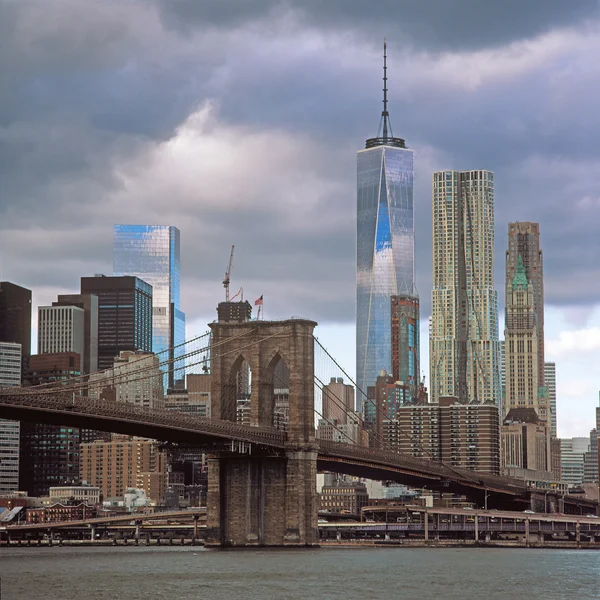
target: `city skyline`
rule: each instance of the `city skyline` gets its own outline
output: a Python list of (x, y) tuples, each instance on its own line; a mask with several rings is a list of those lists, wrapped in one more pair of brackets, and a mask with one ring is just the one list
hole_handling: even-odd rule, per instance
[[(8, 103), (16, 151), (29, 141), (33, 122), (40, 123), (34, 154), (11, 154), (26, 171), (46, 173), (44, 187), (15, 168), (5, 179), (10, 211), (4, 211), (0, 246), (4, 278), (34, 289), (35, 306), (49, 304), (60, 293), (76, 293), (78, 276), (110, 271), (110, 226), (121, 221), (171, 222), (182, 228), (184, 262), (182, 310), (191, 311), (192, 332), (212, 319), (230, 243), (246, 248), (234, 269), (232, 284), (266, 294), (268, 317), (310, 313), (326, 331), (342, 331), (344, 347), (353, 345), (353, 153), (370, 130), (377, 105), (381, 36), (390, 17), (375, 9), (365, 24), (353, 10), (344, 15), (343, 24), (352, 32), (367, 27), (350, 45), (333, 21), (297, 23), (290, 40), (277, 37), (266, 42), (277, 49), (271, 62), (251, 48), (257, 41), (247, 14), (238, 25), (244, 32), (207, 74), (183, 69), (201, 48), (198, 23), (190, 19), (193, 44), (186, 46), (180, 28), (165, 26), (167, 15), (182, 27), (178, 14), (156, 14), (151, 7), (128, 7), (132, 19), (146, 24), (148, 38), (127, 29), (116, 42), (116, 53), (106, 75), (87, 54), (79, 57), (98, 88), (94, 98), (69, 96), (74, 86), (57, 86), (54, 71), (48, 70), (49, 88), (37, 91), (40, 107), (49, 92), (58, 94), (53, 111)], [(451, 37), (453, 29), (444, 27), (439, 40), (405, 31), (387, 39), (394, 54), (394, 77), (403, 83), (391, 93), (398, 128), (417, 152), (415, 189), (417, 277), (423, 320), (427, 319), (430, 286), (429, 177), (432, 171), (448, 168), (488, 168), (496, 172), (498, 200), (496, 257), (504, 251), (503, 231), (509, 220), (539, 220), (544, 231), (547, 320), (546, 360), (556, 362), (559, 414), (572, 419), (572, 405), (582, 413), (595, 404), (597, 381), (589, 375), (598, 356), (599, 313), (597, 307), (595, 217), (597, 192), (592, 178), (594, 155), (589, 141), (595, 119), (585, 119), (589, 90), (584, 69), (563, 69), (561, 60), (583, 65), (598, 43), (595, 28), (582, 24), (582, 14), (544, 7), (544, 31), (536, 9), (528, 6), (519, 29), (497, 15), (495, 37), (482, 40), (466, 25), (468, 17), (486, 19), (483, 6), (473, 15), (457, 14), (461, 39)], [(183, 79), (157, 80), (168, 93), (138, 92), (150, 71), (151, 40), (159, 39), (174, 50), (159, 63)], [(274, 94), (278, 108), (262, 109), (236, 62)], [(115, 24), (103, 7), (95, 7), (94, 28), (111, 31)], [(125, 55), (140, 59), (133, 76), (120, 86)], [(69, 25), (53, 23), (47, 33), (51, 39), (69, 38)], [(328, 82), (317, 92), (303, 75), (309, 70), (321, 75), (313, 80)], [(60, 143), (46, 146), (45, 126), (59, 133)], [(261, 28), (278, 17), (263, 13), (254, 16)], [(585, 427), (572, 422), (565, 434), (586, 434)], [(20, 22), (35, 15), (35, 6), (13, 16)], [(496, 287), (501, 291), (502, 264), (496, 260)], [(19, 43), (41, 39), (33, 27)], [(218, 27), (233, 40), (232, 26), (219, 20)], [(586, 253), (569, 243), (567, 232), (573, 232)], [(562, 109), (547, 101), (559, 88)], [(114, 87), (122, 90), (119, 102), (105, 95)], [(146, 112), (140, 111), (140, 96), (153, 99)], [(44, 72), (45, 66), (35, 54), (28, 58)], [(91, 20), (81, 12), (81, 27), (90, 27)], [(57, 159), (60, 148), (68, 150), (65, 163)], [(399, 45), (406, 34), (417, 46)], [(427, 348), (426, 327), (422, 327), (422, 349)], [(281, 90), (281, 77), (290, 84), (288, 93)], [(440, 10), (422, 20), (437, 20)], [(252, 66), (242, 56), (252, 54)], [(576, 146), (583, 156), (570, 154)], [(212, 88), (197, 83), (210, 80)]]

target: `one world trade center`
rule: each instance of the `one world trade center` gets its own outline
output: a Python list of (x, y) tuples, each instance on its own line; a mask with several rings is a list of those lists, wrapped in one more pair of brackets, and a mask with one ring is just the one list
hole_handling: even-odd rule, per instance
[[(377, 137), (366, 140), (366, 148), (357, 152), (357, 332), (356, 345), (357, 407), (360, 411), (368, 386), (374, 386), (381, 370), (411, 380), (415, 385), (418, 380), (418, 354), (419, 348), (418, 305), (414, 276), (413, 154), (406, 146), (404, 140), (393, 136), (387, 105), (387, 80), (386, 47), (384, 43), (384, 68), (383, 109)], [(392, 314), (403, 303), (413, 306), (408, 311)]]

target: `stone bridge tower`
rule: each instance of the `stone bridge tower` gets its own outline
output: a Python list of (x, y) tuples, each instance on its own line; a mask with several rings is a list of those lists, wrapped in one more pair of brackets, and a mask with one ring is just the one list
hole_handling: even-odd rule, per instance
[(254, 446), (243, 451), (224, 450), (211, 455), (208, 461), (207, 544), (230, 546), (264, 545), (269, 546), (310, 546), (318, 543), (316, 478), (317, 464), (314, 418), (314, 344), (313, 333), (316, 323), (308, 320), (292, 319), (283, 321), (250, 321), (239, 323), (221, 322), (211, 323), (212, 337), (211, 372), (212, 376), (211, 401), (212, 418), (235, 421), (239, 384), (238, 375), (242, 367), (250, 372), (250, 426), (273, 427), (275, 408), (274, 392), (276, 367), (283, 361), (289, 372), (289, 418), (285, 451), (278, 452)]

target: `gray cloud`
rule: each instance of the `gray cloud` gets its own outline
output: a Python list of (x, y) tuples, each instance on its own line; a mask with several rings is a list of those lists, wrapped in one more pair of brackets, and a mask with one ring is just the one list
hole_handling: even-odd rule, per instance
[[(428, 312), (430, 283), (430, 182), (432, 169), (488, 168), (496, 171), (497, 287), (502, 294), (506, 224), (514, 219), (541, 221), (549, 303), (573, 306), (595, 304), (600, 296), (598, 221), (600, 190), (594, 174), (600, 162), (597, 69), (593, 59), (600, 47), (594, 18), (596, 2), (530, 2), (512, 11), (503, 3), (461, 1), (452, 11), (445, 2), (401, 3), (305, 2), (301, 7), (273, 2), (238, 3), (236, 11), (229, 2), (164, 2), (155, 13), (151, 3), (61, 2), (70, 16), (48, 9), (49, 2), (26, 1), (7, 5), (0, 19), (2, 86), (0, 90), (0, 248), (5, 276), (31, 287), (74, 289), (80, 275), (110, 271), (112, 224), (119, 222), (175, 223), (182, 229), (184, 307), (190, 317), (212, 314), (231, 242), (238, 247), (233, 281), (251, 295), (266, 294), (273, 315), (303, 314), (327, 321), (351, 321), (354, 316), (355, 152), (376, 130), (380, 108), (380, 37), (387, 32), (390, 48), (391, 108), (395, 134), (404, 136), (416, 153), (417, 276), (424, 314)], [(199, 132), (185, 122), (207, 100), (214, 102), (214, 122)]]

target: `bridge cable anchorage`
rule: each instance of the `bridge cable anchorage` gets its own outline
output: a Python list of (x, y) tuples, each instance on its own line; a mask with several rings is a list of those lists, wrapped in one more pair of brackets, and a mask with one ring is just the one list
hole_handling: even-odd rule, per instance
[[(462, 470), (457, 468), (450, 464), (435, 457), (432, 453), (422, 446), (418, 440), (414, 438), (400, 427), (398, 427), (400, 433), (417, 446), (422, 453), (431, 457), (427, 460), (431, 460), (439, 463), (455, 474), (474, 483), (480, 483), (480, 478), (470, 475), (469, 469)], [(355, 381), (319, 341), (317, 337), (313, 337), (317, 344), (348, 379), (354, 386), (358, 393), (360, 393), (365, 401), (371, 404), (375, 409), (376, 413), (387, 419), (387, 416), (376, 403), (371, 400), (364, 391), (359, 387)], [(402, 454), (394, 450), (396, 454)]]

